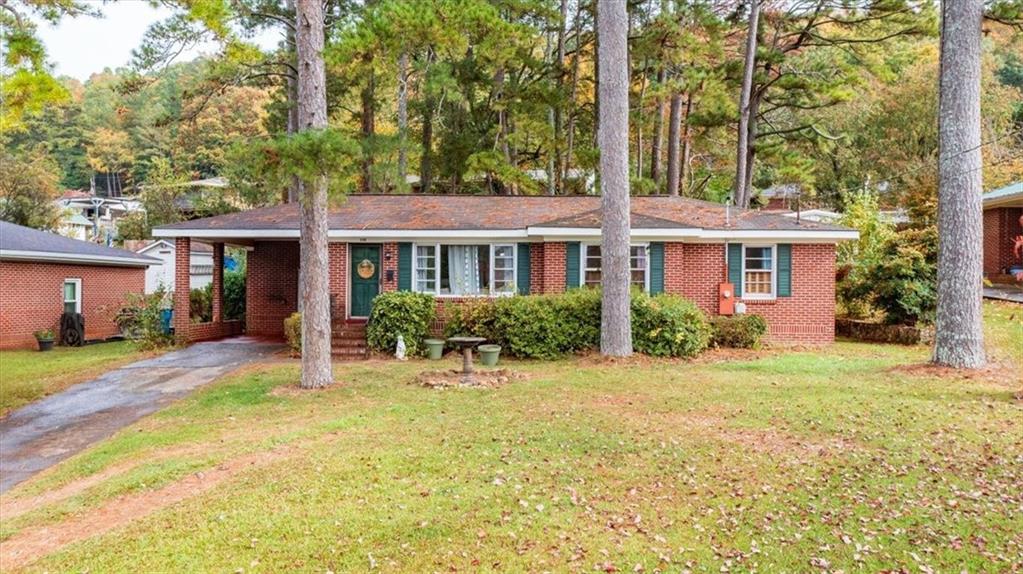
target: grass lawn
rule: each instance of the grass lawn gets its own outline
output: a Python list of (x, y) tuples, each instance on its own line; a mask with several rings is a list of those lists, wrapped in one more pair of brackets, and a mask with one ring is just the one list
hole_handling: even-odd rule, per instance
[(0, 351), (0, 417), (16, 408), (79, 382), (85, 381), (106, 371), (142, 358), (149, 354), (137, 350), (134, 343), (126, 341), (93, 344), (80, 347), (56, 347), (51, 351), (44, 353), (32, 350)]
[[(924, 367), (929, 349), (841, 342), (821, 351), (789, 350), (708, 354), (694, 362), (581, 358), (552, 362), (510, 362), (506, 366), (527, 376), (496, 389), (431, 390), (409, 384), (417, 372), (438, 365), (421, 361), (337, 364), (333, 389), (298, 391), (296, 364), (261, 364), (221, 381), (99, 444), (1, 497), (0, 557), (28, 571), (155, 572), (526, 571), (763, 572), (792, 571), (1010, 571), (1023, 568), (1023, 403), (1013, 398), (1023, 360), (1021, 307), (987, 304), (989, 337), (1000, 367), (967, 376)], [(11, 561), (15, 550), (41, 559)]]

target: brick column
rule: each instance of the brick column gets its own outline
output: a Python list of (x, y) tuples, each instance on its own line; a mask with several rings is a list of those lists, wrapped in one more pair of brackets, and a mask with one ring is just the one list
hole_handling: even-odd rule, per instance
[(176, 339), (180, 342), (187, 342), (189, 338), (190, 316), (189, 298), (190, 290), (190, 238), (180, 237), (175, 239), (175, 283), (173, 299), (173, 321)]
[(212, 323), (221, 323), (223, 320), (222, 314), (223, 304), (223, 280), (224, 258), (224, 243), (213, 243), (213, 250), (212, 291)]

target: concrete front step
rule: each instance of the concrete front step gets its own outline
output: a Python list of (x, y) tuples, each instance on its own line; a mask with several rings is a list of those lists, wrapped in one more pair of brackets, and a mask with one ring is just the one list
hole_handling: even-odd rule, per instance
[(369, 355), (368, 349), (364, 347), (360, 348), (354, 347), (333, 347), (331, 352), (333, 359), (342, 361), (351, 360), (363, 360), (368, 359)]

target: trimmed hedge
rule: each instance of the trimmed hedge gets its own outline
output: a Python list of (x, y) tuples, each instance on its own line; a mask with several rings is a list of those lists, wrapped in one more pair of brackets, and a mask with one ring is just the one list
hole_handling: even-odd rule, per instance
[[(479, 336), (503, 347), (509, 355), (526, 358), (551, 359), (571, 353), (600, 348), (601, 292), (594, 289), (576, 289), (563, 294), (537, 295), (478, 300), (454, 307), (449, 312), (445, 329), (445, 336), (466, 335)], [(707, 347), (710, 336), (710, 329), (702, 312), (688, 300), (672, 295), (649, 296), (637, 292), (632, 297), (633, 345), (636, 351), (655, 356), (692, 357)]]
[(406, 291), (380, 293), (374, 298), (367, 326), (367, 344), (374, 350), (386, 353), (393, 353), (397, 343), (397, 336), (401, 334), (405, 342), (407, 352), (409, 356), (422, 355), (426, 349), (423, 340), (427, 337), (431, 324), (435, 317), (436, 309), (435, 298), (431, 295)]
[(767, 331), (767, 324), (765, 319), (758, 315), (715, 316), (711, 321), (713, 332), (712, 344), (717, 347), (742, 348), (750, 349), (759, 347), (760, 341)]
[(285, 318), (283, 324), (285, 337), (292, 352), (296, 355), (301, 355), (302, 349), (302, 315), (298, 311)]
[(662, 294), (651, 297), (643, 294), (634, 294), (631, 303), (633, 346), (636, 351), (652, 356), (665, 357), (694, 357), (707, 348), (711, 335), (711, 329), (702, 311), (692, 302), (679, 296)]

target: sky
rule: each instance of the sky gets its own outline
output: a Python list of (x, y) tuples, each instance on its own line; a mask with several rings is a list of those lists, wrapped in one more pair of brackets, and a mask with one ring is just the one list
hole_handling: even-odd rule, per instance
[[(100, 72), (105, 68), (113, 69), (127, 65), (131, 61), (131, 51), (139, 45), (146, 30), (150, 25), (171, 15), (172, 11), (164, 7), (154, 7), (144, 0), (120, 0), (109, 3), (96, 2), (103, 15), (99, 17), (64, 18), (55, 26), (39, 21), (37, 33), (47, 49), (48, 61), (54, 65), (54, 74), (58, 76), (65, 75), (84, 81), (93, 73)], [(189, 61), (204, 53), (213, 53), (216, 47), (211, 44), (188, 51), (181, 55), (177, 61)], [(278, 41), (272, 32), (255, 40), (263, 47), (274, 47)]]

